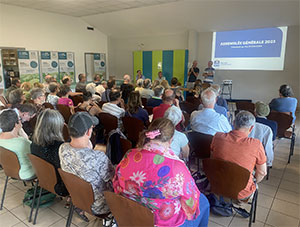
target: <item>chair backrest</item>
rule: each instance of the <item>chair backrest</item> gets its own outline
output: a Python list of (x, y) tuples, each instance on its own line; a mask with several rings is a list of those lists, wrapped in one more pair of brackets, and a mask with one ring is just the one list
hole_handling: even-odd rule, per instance
[(190, 103), (196, 106), (198, 106), (202, 103), (201, 102), (200, 98), (196, 98), (193, 96), (187, 96), (186, 98), (186, 102)]
[(132, 144), (131, 141), (128, 140), (123, 138), (120, 138), (121, 145), (122, 149), (122, 156), (124, 156), (128, 150), (130, 150), (132, 148)]
[(243, 101), (238, 101), (237, 100), (236, 105), (237, 110), (245, 110), (251, 112), (253, 114), (254, 114), (255, 104), (251, 102)]
[(45, 106), (45, 108), (55, 109), (54, 108), (54, 106), (50, 103), (45, 102), (43, 105)]
[(133, 117), (127, 116), (126, 116), (122, 118), (123, 124), (125, 131), (126, 134), (128, 139), (133, 142), (134, 146), (138, 141), (139, 139), (139, 135), (144, 129), (144, 123), (139, 119)]
[(195, 154), (197, 158), (202, 159), (209, 158), (211, 153), (211, 149), (210, 147), (212, 140), (213, 136), (212, 135), (204, 134), (199, 132), (191, 131), (193, 132), (189, 132), (187, 136), (190, 143), (191, 150), (192, 151), (190, 152)]
[(237, 199), (239, 192), (245, 188), (248, 182), (250, 176), (250, 172), (246, 169), (234, 163), (218, 159), (203, 159), (203, 169), (210, 183), (211, 187), (211, 192), (215, 193), (215, 194), (224, 196), (225, 197), (233, 199)]
[(63, 137), (65, 142), (70, 142), (71, 139), (69, 134), (68, 127), (66, 123), (64, 123), (63, 130)]
[(145, 106), (144, 108), (148, 113), (148, 115), (152, 115), (153, 113), (153, 107), (149, 106)]
[(182, 113), (184, 117), (185, 121), (184, 122), (184, 126), (185, 128), (189, 125), (190, 121), (190, 114), (185, 111), (182, 111)]
[(91, 207), (94, 202), (94, 195), (93, 190), (91, 184), (87, 182), (79, 177), (73, 174), (64, 171), (60, 168), (59, 167), (58, 171), (70, 195), (74, 206), (83, 210), (91, 214), (93, 214), (91, 208)]
[(105, 134), (109, 134), (109, 132), (117, 128), (118, 128), (118, 121), (117, 117), (114, 116), (108, 113), (101, 112), (98, 116), (105, 130)]
[(141, 98), (142, 104), (144, 107), (147, 106), (147, 98)]
[(62, 115), (66, 123), (68, 123), (69, 119), (70, 118), (72, 114), (71, 115), (70, 107), (66, 106), (67, 105), (57, 104), (57, 108), (58, 110)]
[(113, 193), (114, 192), (105, 191), (104, 193), (106, 201), (113, 215), (117, 222), (119, 227), (128, 226), (154, 226), (154, 215), (152, 211), (148, 208), (130, 199), (124, 197), (120, 195)]
[(37, 177), (39, 181), (39, 186), (43, 188), (52, 193), (56, 194), (54, 188), (57, 182), (57, 179), (55, 169), (53, 165), (46, 161), (32, 154), (28, 154), (28, 156), (35, 171)]
[(19, 174), (20, 166), (19, 161), (17, 155), (13, 152), (9, 150), (2, 147), (0, 147), (0, 163), (2, 167), (4, 170), (5, 175), (16, 179), (20, 179)]
[(78, 104), (83, 102), (83, 96), (81, 95), (76, 95), (74, 96), (70, 96), (73, 102), (74, 106), (77, 106)]
[(103, 104), (108, 102), (104, 101), (100, 101), (98, 104), (99, 107), (102, 108)]
[(284, 137), (285, 135), (286, 130), (292, 125), (293, 121), (293, 117), (292, 117), (290, 112), (283, 112), (271, 111), (269, 115), (268, 114), (267, 119), (271, 120), (276, 121), (278, 125), (277, 132), (277, 136), (280, 137)]
[(190, 114), (194, 111), (199, 109), (197, 108), (200, 107), (196, 105), (185, 101), (183, 102), (182, 102), (179, 104), (182, 111), (185, 111)]

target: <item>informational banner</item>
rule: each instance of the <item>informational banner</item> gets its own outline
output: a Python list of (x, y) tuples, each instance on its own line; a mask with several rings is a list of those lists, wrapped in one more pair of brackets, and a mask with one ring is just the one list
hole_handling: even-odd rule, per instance
[(40, 65), (42, 78), (43, 82), (46, 75), (50, 75), (57, 79), (58, 80), (59, 71), (58, 70), (58, 52), (54, 51), (41, 51), (40, 54)]
[(94, 70), (95, 74), (99, 74), (105, 77), (106, 67), (106, 54), (102, 53), (94, 53)]
[(1, 55), (2, 57), (1, 48), (0, 51), (0, 89), (4, 89), (4, 84), (3, 69), (2, 60)]
[(18, 62), (20, 77), (21, 82), (29, 82), (33, 84), (36, 82), (40, 82), (39, 67), (39, 60), (38, 51), (18, 51)]
[(72, 78), (73, 83), (75, 83), (75, 72), (74, 57), (74, 53), (72, 52), (58, 52), (58, 58), (59, 70), (60, 80), (66, 75), (70, 76), (71, 80)]

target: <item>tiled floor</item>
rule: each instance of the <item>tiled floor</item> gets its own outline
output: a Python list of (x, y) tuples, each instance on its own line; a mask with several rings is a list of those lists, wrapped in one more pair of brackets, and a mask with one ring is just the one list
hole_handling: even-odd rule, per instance
[[(300, 227), (300, 191), (299, 187), (300, 179), (300, 135), (299, 124), (297, 124), (298, 128), (297, 132), (297, 136), (294, 153), (290, 164), (287, 163), (290, 141), (285, 139), (280, 140), (275, 142), (275, 159), (273, 163), (273, 167), (270, 172), (270, 177), (268, 181), (265, 180), (259, 184), (258, 208), (257, 213), (257, 220), (252, 227), (264, 227), (277, 226)], [(12, 226), (16, 227), (33, 226), (28, 221), (29, 207), (23, 206), (22, 203), (25, 191), (31, 186), (24, 187), (23, 182), (15, 182), (10, 179), (4, 204), (4, 208), (0, 213), (0, 227), (7, 227)], [(54, 205), (48, 208), (42, 208), (39, 213), (36, 226), (47, 227), (47, 226), (56, 227), (65, 226), (68, 210), (64, 208), (64, 201), (57, 199)], [(209, 222), (209, 227), (234, 226), (239, 227), (248, 225), (248, 219), (241, 218), (238, 214), (231, 217), (218, 217), (211, 214)], [(89, 216), (90, 222), (88, 223), (83, 221), (74, 213), (72, 226), (101, 226), (102, 222), (98, 219)], [(0, 171), (0, 194), (2, 194), (5, 177), (3, 171)]]

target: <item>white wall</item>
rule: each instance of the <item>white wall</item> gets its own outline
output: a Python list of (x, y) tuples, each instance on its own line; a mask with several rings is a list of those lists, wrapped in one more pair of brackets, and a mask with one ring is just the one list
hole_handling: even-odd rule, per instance
[(79, 18), (51, 13), (19, 7), (11, 6), (0, 4), (0, 46), (5, 47), (23, 47), (29, 50), (54, 51), (66, 51), (75, 52), (75, 65), (76, 75), (85, 72), (84, 55), (85, 52), (107, 53), (107, 36), (96, 29), (93, 31), (87, 30), (88, 24)]
[[(262, 71), (222, 70), (217, 70), (215, 78), (215, 82), (220, 84), (225, 79), (229, 79), (233, 80), (233, 85), (232, 98), (243, 99), (252, 99), (254, 102), (259, 100), (268, 103), (272, 100), (271, 99), (278, 96), (278, 91), (281, 84), (288, 84), (292, 86), (296, 98), (298, 98), (298, 106), (299, 104), (299, 26), (293, 26), (288, 28), (285, 62), (284, 71)], [(211, 56), (212, 40), (212, 32), (206, 33), (199, 33), (199, 45), (198, 54), (200, 71), (202, 72)]]
[[(109, 70), (110, 76), (116, 76), (116, 78), (122, 78), (125, 73), (129, 73), (131, 76), (137, 74), (133, 70), (133, 51), (141, 50), (145, 51), (150, 50), (165, 50), (184, 49), (188, 49), (188, 34), (186, 33), (179, 34), (155, 37), (135, 38), (125, 38), (123, 39), (109, 38), (108, 45), (108, 52)], [(140, 46), (141, 43), (145, 45), (140, 50)]]

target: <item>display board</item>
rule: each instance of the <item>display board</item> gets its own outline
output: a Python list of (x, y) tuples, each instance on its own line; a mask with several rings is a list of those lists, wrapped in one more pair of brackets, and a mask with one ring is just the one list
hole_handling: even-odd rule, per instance
[(133, 53), (134, 65), (134, 82), (136, 79), (136, 74), (137, 70), (141, 70), (143, 75), (147, 78), (149, 78), (153, 80), (157, 79), (159, 71), (162, 71), (163, 76), (170, 82), (172, 77), (176, 77), (181, 84), (184, 85), (184, 81), (186, 81), (187, 75), (188, 54), (188, 50), (156, 50), (154, 51), (136, 51)]
[(75, 70), (74, 53), (72, 52), (58, 52), (58, 56), (59, 74), (60, 80), (66, 75), (70, 76), (74, 84), (76, 83), (75, 78)]
[(40, 82), (39, 65), (39, 58), (38, 51), (18, 51), (18, 62), (20, 77), (21, 82), (29, 82), (33, 84), (36, 82)]
[(57, 79), (58, 80), (59, 73), (58, 68), (59, 70), (58, 63), (58, 52), (56, 51), (41, 51), (40, 54), (40, 65), (42, 78), (43, 82), (46, 75), (50, 75)]
[(102, 53), (94, 53), (94, 72), (95, 74), (99, 74), (103, 76), (104, 77), (105, 77), (106, 71), (106, 54)]
[(4, 89), (4, 84), (3, 69), (3, 65), (1, 55), (2, 57), (1, 48), (0, 51), (0, 89)]

